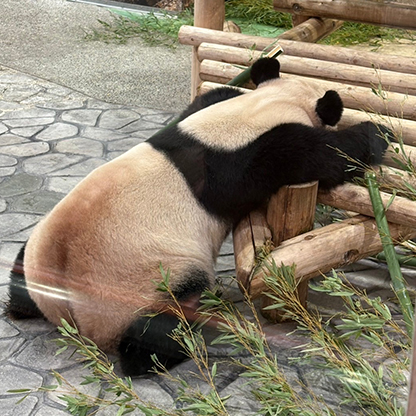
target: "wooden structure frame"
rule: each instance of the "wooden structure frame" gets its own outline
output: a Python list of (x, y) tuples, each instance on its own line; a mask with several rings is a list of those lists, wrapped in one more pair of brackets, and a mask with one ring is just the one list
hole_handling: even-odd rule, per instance
[[(267, 211), (253, 213), (235, 228), (234, 235), (237, 276), (253, 297), (261, 296), (264, 289), (262, 271), (254, 273), (254, 261), (257, 251), (271, 238), (275, 248), (270, 256), (279, 264), (297, 264), (296, 275), (299, 281), (306, 281), (311, 277), (378, 252), (382, 249), (372, 214), (371, 204), (365, 189), (348, 183), (327, 194), (317, 192), (316, 184), (283, 188), (270, 202)], [(338, 12), (329, 13), (327, 8), (325, 18), (310, 18), (277, 38), (285, 53), (279, 59), (283, 76), (305, 76), (329, 89), (336, 89), (340, 94), (346, 107), (340, 124), (340, 128), (371, 118), (378, 122), (383, 122), (394, 128), (398, 134), (403, 134), (404, 148), (416, 166), (416, 156), (412, 146), (416, 143), (416, 58), (390, 56), (386, 57), (379, 54), (311, 43), (336, 29), (342, 23), (331, 19), (342, 15)], [(194, 46), (194, 95), (226, 83), (242, 71), (241, 66), (248, 66), (262, 54), (273, 43), (270, 39), (195, 27), (183, 26), (179, 34), (180, 42)], [(416, 237), (416, 203), (397, 196), (387, 211), (393, 237), (399, 240)], [(356, 212), (363, 215), (316, 230), (311, 231), (313, 214), (317, 202)], [(215, 26), (219, 27), (224, 15), (219, 9), (224, 8), (224, 2), (218, 0), (206, 2), (196, 0), (195, 4), (196, 22), (199, 12), (206, 17), (211, 13), (205, 13), (203, 6), (215, 11)], [(393, 182), (397, 187), (406, 173), (393, 169), (394, 161), (390, 154), (385, 161), (388, 166), (383, 168), (383, 180)], [(381, 13), (369, 17), (372, 23), (385, 23), (388, 16), (395, 19), (389, 25), (402, 24), (398, 13)], [(275, 7), (279, 9), (293, 9), (290, 2), (275, 0)], [(406, 13), (410, 14), (416, 29), (416, 6), (407, 6)], [(317, 15), (320, 9), (313, 9), (304, 7), (309, 13)], [(378, 95), (371, 91), (377, 90), (380, 84), (385, 90)], [(332, 246), (327, 257), (321, 247)], [(345, 4), (344, 0), (334, 0), (331, 4)], [(301, 4), (316, 4), (320, 2), (308, 1)], [(385, 201), (391, 197), (387, 194), (383, 194)], [(204, 26), (210, 26), (209, 22), (205, 19)], [(401, 11), (403, 6), (394, 2)], [(357, 0), (357, 4), (369, 2)], [(393, 6), (389, 2), (388, 11)]]
[[(376, 53), (323, 45), (313, 43), (340, 27), (344, 20), (408, 29), (416, 29), (416, 3), (412, 0), (384, 1), (370, 0), (273, 0), (275, 10), (292, 13), (294, 28), (277, 38), (285, 53), (279, 59), (283, 76), (306, 76), (312, 81), (338, 91), (346, 107), (339, 128), (370, 119), (387, 125), (403, 138), (403, 148), (411, 162), (416, 166), (416, 58), (390, 55), (386, 57)], [(263, 294), (265, 290), (264, 278), (265, 268), (256, 266), (257, 255), (266, 245), (273, 248), (269, 255), (278, 265), (296, 263), (296, 278), (299, 282), (298, 293), (300, 300), (306, 303), (307, 283), (310, 278), (381, 251), (382, 247), (367, 190), (356, 185), (345, 184), (328, 193), (319, 192), (317, 182), (302, 185), (285, 187), (272, 197), (266, 210), (254, 211), (236, 227), (233, 234), (237, 278), (253, 298), (262, 297), (263, 307), (269, 302)], [(241, 66), (248, 66), (271, 46), (272, 39), (221, 32), (224, 18), (224, 0), (195, 0), (195, 27), (183, 27), (179, 35), (180, 43), (193, 45), (192, 97), (226, 83), (242, 72)], [(416, 237), (416, 202), (396, 196), (386, 212), (392, 238), (398, 241)], [(416, 182), (396, 165), (397, 154), (392, 148), (379, 175), (382, 181), (400, 190), (406, 181), (416, 187)], [(346, 220), (312, 230), (317, 202), (357, 213)], [(416, 396), (410, 394), (407, 415), (416, 415)], [(416, 361), (414, 360), (412, 373), (411, 392), (416, 390)], [(278, 313), (266, 312), (266, 317), (274, 322), (281, 318)], [(385, 204), (392, 198), (388, 193), (381, 193)]]

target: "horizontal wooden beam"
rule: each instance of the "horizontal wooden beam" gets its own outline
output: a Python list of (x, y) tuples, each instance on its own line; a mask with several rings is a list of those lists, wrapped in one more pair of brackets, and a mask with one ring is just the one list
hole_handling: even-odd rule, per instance
[[(277, 266), (285, 265), (290, 266), (296, 262), (295, 278), (301, 282), (344, 265), (352, 263), (358, 260), (379, 253), (383, 249), (375, 220), (361, 215), (349, 219), (323, 227), (300, 235), (284, 242), (270, 254), (266, 261), (273, 259)], [(266, 267), (259, 267), (250, 282), (250, 295), (254, 298), (261, 296), (267, 289), (264, 283), (264, 274), (268, 272)], [(390, 231), (394, 241), (406, 240), (416, 237), (416, 228), (390, 223)]]
[[(363, 214), (374, 217), (372, 205), (367, 189), (361, 186), (347, 183), (328, 192), (319, 191), (317, 201), (320, 203), (334, 207)], [(389, 222), (415, 227), (416, 230), (416, 202), (396, 195), (393, 199), (391, 194), (381, 192), (381, 197), (385, 208), (389, 202), (391, 202), (386, 212), (386, 217)]]
[(308, 42), (306, 43), (316, 42), (319, 40), (324, 38), (342, 26), (343, 22), (339, 20), (328, 19), (324, 18), (318, 18), (312, 17), (300, 23), (291, 29), (278, 36), (278, 39), (285, 39), (295, 41)]
[(238, 33), (224, 32), (187, 26), (182, 26), (179, 32), (179, 39), (182, 44), (197, 46), (204, 42), (221, 45), (226, 45), (245, 49), (262, 51), (272, 47), (277, 42), (282, 46), (285, 55), (296, 56), (303, 56), (303, 57), (363, 66), (370, 68), (384, 69), (411, 74), (416, 74), (416, 57), (397, 56), (391, 55), (385, 56), (379, 53), (368, 51), (363, 51), (353, 50), (348, 48), (329, 45), (322, 45), (282, 39), (274, 39), (247, 35)]
[[(391, 116), (416, 120), (416, 96), (403, 94), (392, 92), (383, 92), (383, 94), (376, 95), (367, 87), (357, 86), (317, 79), (314, 79), (309, 82), (314, 82), (326, 90), (336, 90), (340, 95), (346, 107), (350, 108), (363, 110)], [(201, 43), (198, 49), (198, 57), (200, 61), (209, 60), (239, 65), (248, 66), (253, 62), (261, 57), (261, 52), (255, 51), (223, 45), (219, 45), (207, 43)], [(279, 58), (282, 72), (286, 72), (291, 66), (296, 57), (288, 56), (282, 56)], [(315, 59), (309, 61), (322, 66), (326, 65), (325, 61), (317, 63)], [(374, 74), (378, 74), (374, 69)]]
[[(279, 60), (282, 72), (295, 75), (309, 77), (316, 79), (324, 79), (341, 83), (355, 85), (395, 92), (405, 94), (416, 95), (416, 75), (412, 74), (398, 73), (390, 71), (378, 70), (351, 65), (330, 62), (326, 62), (323, 66), (322, 61), (311, 59), (292, 56), (281, 56)], [(243, 70), (231, 64), (208, 60), (201, 61), (200, 76), (202, 80), (218, 82), (222, 79), (226, 82), (232, 79)]]
[(287, 12), (300, 16), (314, 16), (380, 25), (408, 29), (416, 29), (416, 6), (393, 1), (384, 2), (367, 0), (273, 0), (274, 9), (278, 11)]
[(416, 143), (416, 122), (412, 120), (401, 119), (396, 117), (385, 117), (368, 112), (346, 108), (338, 125), (339, 128), (343, 128), (362, 122), (368, 121), (368, 120), (385, 125), (394, 131), (399, 138), (400, 136), (404, 143), (408, 144), (410, 146), (414, 146)]
[(279, 44), (282, 46), (285, 55), (300, 56), (307, 58), (318, 59), (324, 61), (329, 61), (361, 66), (378, 69), (382, 69), (411, 74), (416, 74), (416, 57), (412, 57), (391, 55), (383, 55), (382, 53), (376, 52), (357, 50), (349, 48), (329, 45), (315, 44), (310, 44), (306, 45), (301, 42), (286, 40), (279, 40)]

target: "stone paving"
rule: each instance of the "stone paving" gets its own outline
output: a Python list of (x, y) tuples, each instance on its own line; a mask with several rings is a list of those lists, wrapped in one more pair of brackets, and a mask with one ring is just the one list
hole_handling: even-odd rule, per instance
[[(3, 308), (6, 298), (9, 270), (22, 243), (27, 239), (38, 220), (92, 170), (146, 139), (173, 119), (177, 114), (146, 108), (115, 105), (93, 99), (71, 90), (0, 66), (0, 307)], [(85, 370), (68, 352), (55, 357), (57, 347), (51, 341), (59, 336), (54, 326), (42, 320), (33, 320), (13, 322), (0, 316), (0, 416), (59, 416), (67, 414), (56, 393), (34, 393), (17, 405), (18, 396), (9, 394), (8, 389), (35, 388), (53, 383), (51, 369), (57, 370), (69, 381), (79, 383)], [(298, 380), (313, 387), (315, 394), (321, 395), (336, 408), (339, 402), (337, 381), (326, 375), (322, 369), (294, 366), (288, 357), (293, 355), (293, 347), (304, 341), (294, 337), (287, 337), (286, 333), (293, 329), (293, 324), (266, 327), (272, 347), (278, 354), (280, 364), (292, 381)], [(258, 405), (251, 395), (245, 379), (239, 376), (242, 370), (231, 364), (223, 364), (219, 378), (221, 395), (232, 395), (227, 405), (232, 416), (255, 414)], [(365, 260), (347, 270), (350, 279), (373, 295), (390, 296), (388, 271), (384, 265)], [(151, 375), (134, 380), (134, 388), (143, 398), (168, 409), (176, 406), (177, 388), (171, 381), (159, 376)], [(218, 273), (223, 279), (226, 294), (240, 303), (242, 297), (227, 277), (233, 273), (234, 266), (231, 240), (226, 240), (217, 265)], [(333, 313), (341, 307), (335, 299), (310, 293), (309, 300), (311, 306), (318, 306), (321, 312)], [(196, 370), (194, 363), (187, 361), (173, 370), (199, 386), (203, 392), (208, 387), (190, 375)], [(226, 348), (210, 348), (213, 358), (217, 360), (225, 359), (229, 353)], [(118, 412), (113, 407), (98, 412), (97, 416), (114, 415)], [(406, 275), (414, 288), (416, 277), (411, 270)], [(86, 392), (97, 395), (96, 388), (85, 386)], [(341, 414), (356, 415), (356, 409)], [(405, 388), (398, 398), (405, 399)]]

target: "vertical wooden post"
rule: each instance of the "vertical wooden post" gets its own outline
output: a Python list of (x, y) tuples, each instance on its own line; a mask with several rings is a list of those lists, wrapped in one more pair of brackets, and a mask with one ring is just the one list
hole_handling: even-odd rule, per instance
[[(283, 241), (303, 233), (309, 231), (313, 228), (318, 188), (318, 181), (298, 185), (286, 186), (279, 189), (277, 193), (273, 195), (268, 205), (267, 212), (267, 222), (271, 229), (273, 242), (276, 247)], [(263, 316), (272, 322), (278, 322), (282, 321), (282, 315), (280, 311), (274, 310), (263, 310), (263, 308), (273, 303), (266, 295), (261, 298), (261, 308)], [(308, 281), (299, 283), (298, 288), (298, 296), (302, 304), (306, 305), (308, 286)]]
[[(194, 5), (194, 26), (204, 28), (216, 30), (223, 30), (223, 28), (225, 17), (225, 0), (195, 0)], [(200, 83), (199, 72), (200, 63), (197, 57), (197, 47), (193, 47), (192, 60), (191, 89), (191, 100), (193, 100), (197, 94), (197, 90)]]
[(236, 268), (236, 276), (239, 283), (245, 290), (249, 291), (250, 284), (250, 280), (258, 252), (268, 241), (272, 242), (272, 235), (266, 221), (266, 213), (265, 209), (261, 209), (253, 211), (239, 223), (233, 231), (233, 239)]
[(292, 17), (292, 24), (294, 27), (300, 24), (305, 22), (306, 21), (311, 17), (309, 16), (302, 16), (293, 14)]

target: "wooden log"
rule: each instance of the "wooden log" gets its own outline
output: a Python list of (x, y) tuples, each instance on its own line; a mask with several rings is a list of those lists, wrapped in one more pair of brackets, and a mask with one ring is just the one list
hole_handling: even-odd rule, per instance
[(295, 26), (296, 26), (306, 21), (313, 16), (308, 16), (292, 15), (292, 25)]
[(296, 15), (307, 16), (316, 16), (358, 22), (369, 23), (392, 27), (397, 27), (405, 29), (415, 29), (416, 15), (416, 9), (415, 5), (397, 3), (393, 2), (384, 2), (368, 0), (303, 0), (300, 2), (297, 0), (274, 0), (273, 4), (276, 11), (289, 12)]
[(276, 43), (276, 39), (255, 36), (238, 33), (217, 31), (187, 25), (183, 25), (180, 29), (178, 35), (179, 42), (185, 45), (198, 46), (203, 42), (214, 43), (251, 49), (264, 50), (268, 48), (272, 49), (273, 45)]
[(305, 184), (285, 186), (281, 187), (277, 193), (272, 196), (268, 204), (266, 218), (272, 233), (274, 245), (277, 247), (284, 241), (300, 234), (311, 230), (314, 223), (315, 211), (318, 189), (318, 182), (310, 182)]
[[(370, 113), (352, 109), (344, 109), (342, 117), (337, 127), (341, 129), (362, 122), (367, 121), (371, 121), (385, 125), (393, 130), (397, 136), (402, 138), (403, 142), (408, 145), (412, 146), (416, 146), (416, 122), (412, 120), (409, 120), (392, 117), (385, 117)], [(389, 164), (391, 166), (391, 156)]]
[[(387, 91), (379, 95), (374, 94), (368, 87), (363, 87), (325, 80), (308, 78), (308, 81), (320, 86), (326, 90), (337, 90), (343, 100), (344, 106), (355, 109), (363, 109), (367, 111), (391, 116), (416, 120), (416, 96), (412, 95), (408, 95)], [(205, 43), (201, 43), (198, 49), (198, 59), (201, 61), (206, 60), (248, 66), (258, 59), (262, 56), (261, 52), (221, 45)], [(285, 63), (292, 58), (290, 56), (278, 58), (282, 65), (282, 73), (285, 69)]]
[[(227, 63), (220, 63), (216, 61), (205, 60), (200, 63), (200, 76), (203, 81), (207, 81), (225, 84), (237, 76), (242, 73), (245, 68), (243, 69), (235, 65)], [(254, 84), (250, 83), (245, 85), (247, 88), (247, 85), (250, 89), (254, 89)]]
[(201, 62), (206, 59), (209, 60), (227, 63), (241, 65), (247, 67), (254, 63), (258, 59), (264, 55), (263, 52), (254, 50), (253, 49), (233, 47), (234, 46), (216, 44), (214, 43), (202, 42), (198, 48), (198, 58)]
[(301, 23), (297, 25), (291, 29), (278, 36), (278, 39), (285, 39), (294, 41), (309, 42), (315, 42), (327, 36), (342, 26), (343, 22), (341, 21), (316, 17), (312, 17)]
[[(390, 147), (387, 150), (385, 155), (383, 159), (383, 164), (384, 162), (387, 166), (394, 167), (403, 168), (408, 165), (416, 166), (416, 147), (407, 145), (400, 145), (396, 143), (392, 143)], [(392, 149), (398, 150), (396, 151)]]
[(389, 192), (393, 189), (398, 191), (398, 195), (409, 195), (414, 196), (414, 193), (412, 189), (416, 189), (416, 179), (414, 175), (405, 171), (399, 169), (395, 169), (386, 166), (382, 166), (381, 169), (376, 170), (377, 181), (380, 185), (380, 188)]
[(328, 19), (312, 18), (294, 28), (287, 31), (275, 39), (271, 38), (248, 35), (237, 33), (223, 32), (219, 30), (210, 30), (205, 28), (183, 25), (178, 34), (179, 43), (198, 47), (201, 42), (208, 42), (246, 48), (253, 48), (259, 50), (266, 50), (276, 43), (277, 39), (297, 40), (303, 42), (315, 42), (338, 28), (342, 25), (342, 23)]
[[(380, 85), (384, 90), (406, 94), (416, 95), (416, 75), (393, 72), (391, 71), (379, 70), (351, 65), (327, 62), (323, 65), (321, 61), (307, 58), (283, 56), (279, 57), (282, 72), (317, 79), (323, 78), (327, 80), (343, 83), (368, 87), (378, 89)], [(200, 76), (202, 80), (215, 82), (226, 83), (237, 75), (243, 70), (231, 64), (215, 61), (207, 60), (201, 61), (200, 72)]]
[(352, 50), (348, 48), (326, 45), (315, 44), (282, 39), (274, 39), (240, 34), (221, 32), (189, 26), (182, 26), (179, 32), (179, 39), (181, 43), (194, 46), (198, 46), (203, 42), (226, 45), (240, 48), (261, 51), (271, 47), (276, 41), (280, 44), (284, 50), (285, 55), (296, 56), (301, 56), (316, 59), (363, 66), (412, 74), (416, 74), (416, 58), (410, 57), (390, 55), (385, 55), (374, 52)]
[(416, 58), (410, 57), (391, 55), (385, 55), (378, 52), (365, 51), (361, 51), (343, 47), (328, 45), (315, 44), (307, 45), (303, 43), (289, 40), (278, 40), (284, 51), (285, 55), (296, 56), (301, 56), (307, 58), (318, 59), (324, 61), (329, 61), (362, 66), (366, 67), (393, 71), (411, 74), (416, 74)]
[(328, 61), (323, 64), (321, 60), (292, 56), (288, 56), (282, 55), (279, 59), (283, 72), (316, 78), (321, 78), (338, 82), (377, 88), (380, 84), (384, 90), (398, 92), (405, 94), (416, 94), (416, 75), (383, 70), (374, 70), (376, 69)]
[(403, 118), (416, 121), (416, 96), (389, 91), (384, 91), (375, 93), (372, 88), (331, 81), (320, 79), (313, 79), (308, 78), (308, 82), (314, 83), (321, 88), (327, 90), (336, 90), (340, 95), (345, 107), (352, 109), (361, 110), (368, 112), (401, 119)]
[[(206, 28), (220, 31), (222, 30), (225, 18), (225, 5), (224, 0), (212, 0), (208, 1), (200, 0), (194, 0), (194, 25), (197, 27)], [(197, 89), (201, 82), (199, 76), (200, 64), (197, 55), (197, 48), (194, 46), (192, 56), (191, 83), (191, 102), (197, 94)]]
[[(374, 217), (372, 205), (367, 189), (350, 183), (347, 183), (328, 192), (319, 191), (317, 199), (318, 203), (320, 203), (338, 208), (363, 214)], [(415, 227), (416, 230), (416, 202), (396, 195), (386, 211), (386, 217), (389, 222)], [(380, 192), (385, 208), (393, 196), (385, 192)]]
[[(376, 254), (382, 250), (382, 246), (375, 220), (361, 215), (317, 229), (285, 241), (269, 255), (269, 260), (273, 259), (278, 266), (296, 264), (295, 277), (297, 281), (305, 281), (322, 273), (326, 273), (335, 268), (352, 263), (360, 259)], [(250, 286), (250, 296), (255, 299), (262, 295), (267, 289), (263, 281), (264, 273), (268, 273), (267, 268), (263, 267), (253, 275)], [(416, 228), (390, 223), (390, 231), (394, 241), (401, 241), (416, 237)]]
[[(281, 187), (277, 193), (271, 197), (267, 209), (267, 222), (271, 229), (274, 246), (279, 246), (281, 242), (311, 230), (313, 227), (315, 215), (316, 201), (318, 189), (318, 182), (313, 182), (309, 183)], [(277, 310), (269, 310), (263, 309), (274, 303), (267, 295), (261, 297), (261, 312), (264, 317), (272, 322), (282, 322), (284, 314)], [(297, 287), (297, 295), (300, 302), (306, 307), (308, 287), (307, 282), (300, 282)]]
[(266, 220), (266, 214), (265, 210), (257, 210), (252, 212), (239, 223), (233, 231), (233, 240), (236, 269), (236, 276), (238, 281), (242, 287), (248, 290), (250, 278), (254, 267), (255, 267), (259, 251), (263, 247), (271, 244), (272, 239), (272, 235)]

